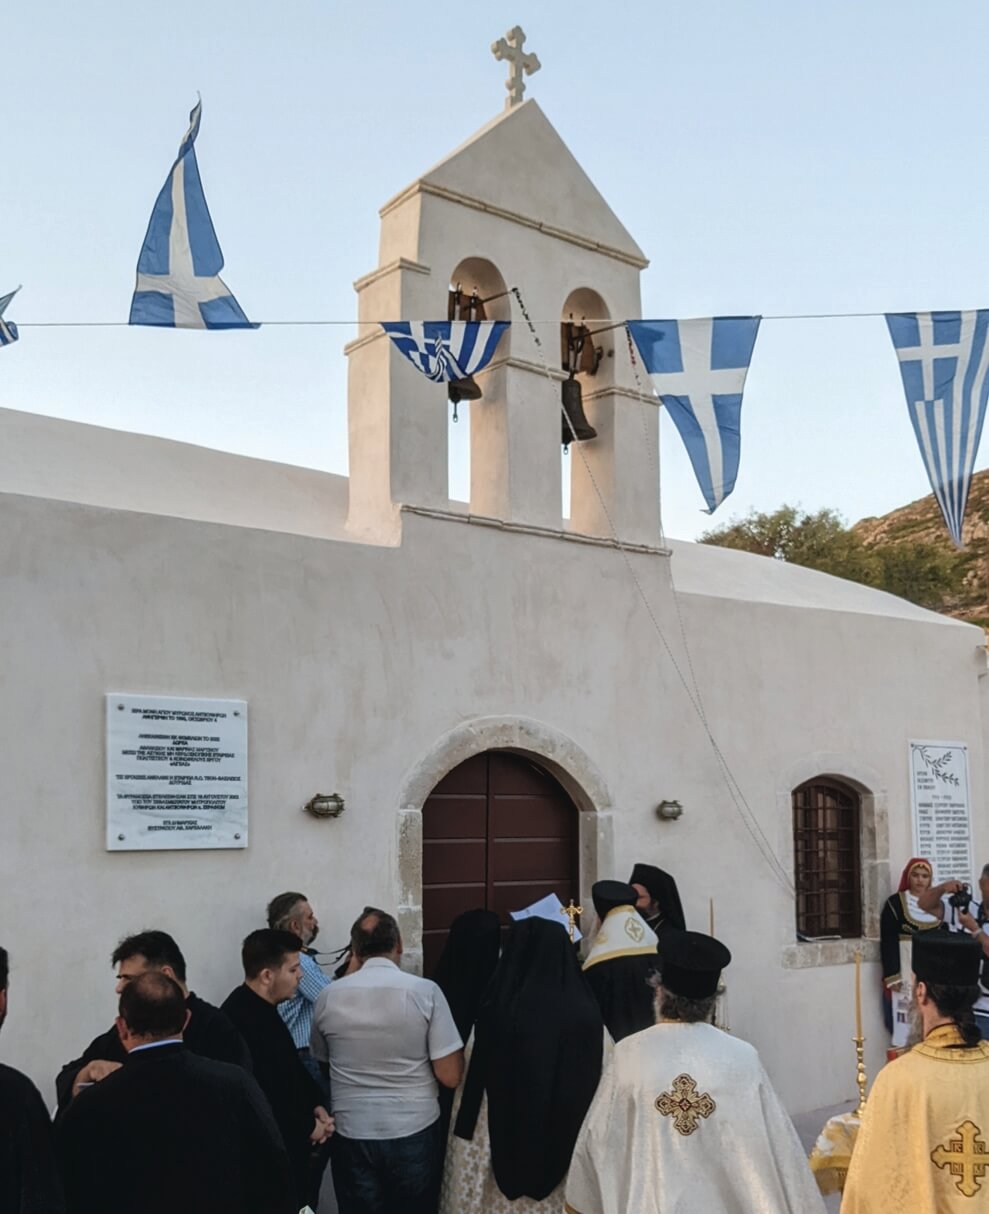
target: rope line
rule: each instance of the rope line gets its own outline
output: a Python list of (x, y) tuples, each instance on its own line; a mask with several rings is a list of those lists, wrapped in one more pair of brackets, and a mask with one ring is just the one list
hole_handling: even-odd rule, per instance
[[(266, 327), (372, 326), (395, 322), (395, 317), (384, 320), (336, 319), (284, 319), (266, 320), (253, 323)], [(128, 321), (17, 321), (18, 328), (143, 328), (156, 326), (131, 325)], [(879, 318), (887, 316), (887, 312), (830, 312), (811, 314), (777, 314), (761, 316), (762, 321), (789, 321), (862, 318)], [(549, 320), (536, 320), (526, 317), (529, 327), (556, 325), (563, 323), (561, 318)], [(582, 324), (596, 324), (604, 323), (612, 318), (582, 317)], [(675, 317), (679, 320), (698, 319), (686, 317)], [(428, 323), (425, 319), (412, 323)]]
[[(716, 754), (733, 801), (737, 795), (751, 819), (750, 835), (755, 830), (763, 841), (760, 849), (777, 876), (781, 876), (789, 893), (796, 894), (789, 874), (776, 855), (775, 851), (750, 807), (738, 782), (723, 756), (710, 728), (700, 687), (696, 674), (681, 607), (681, 597), (676, 585), (672, 559), (667, 564), (669, 583), (675, 609), (680, 637), (695, 698), (695, 708)], [(649, 454), (651, 470), (658, 487), (660, 473), (658, 457), (648, 432), (645, 409), (649, 407), (654, 394), (643, 385), (631, 331), (626, 323), (625, 328), (629, 356), (638, 395), (643, 408), (639, 410), (645, 444)], [(666, 547), (666, 538), (660, 511), (660, 529), (661, 543)], [(745, 822), (745, 815), (736, 801), (736, 807)]]
[[(576, 431), (568, 414), (561, 404), (561, 412), (574, 440), (570, 445), (576, 447), (610, 530), (612, 539), (622, 556), (630, 576), (656, 633), (699, 720), (719, 764), (730, 797), (754, 843), (773, 873), (791, 896), (796, 893), (789, 875), (771, 847), (746, 800), (708, 723), (702, 705), (694, 694), (656, 616), (649, 599), (636, 572), (629, 553), (620, 538), (603, 494), (593, 473), (586, 455), (576, 437)], [(529, 316), (519, 289), (513, 286), (512, 291), (535, 344), (544, 373), (555, 395), (557, 385), (549, 368), (542, 343)]]

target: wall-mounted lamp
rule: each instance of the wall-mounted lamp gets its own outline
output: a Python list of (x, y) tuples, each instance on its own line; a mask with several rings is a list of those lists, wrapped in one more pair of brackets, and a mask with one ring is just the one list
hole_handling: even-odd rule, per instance
[(317, 793), (304, 805), (304, 811), (308, 812), (318, 818), (338, 818), (346, 808), (344, 798), (337, 793), (327, 795)]
[(682, 804), (677, 800), (664, 800), (656, 807), (656, 814), (661, 820), (670, 821), (674, 821), (680, 818), (684, 812)]

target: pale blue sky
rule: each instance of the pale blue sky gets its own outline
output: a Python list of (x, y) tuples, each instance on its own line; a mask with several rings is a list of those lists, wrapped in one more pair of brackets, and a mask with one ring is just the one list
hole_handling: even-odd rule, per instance
[[(643, 276), (644, 316), (850, 312), (989, 306), (984, 83), (989, 7), (958, 0), (813, 4), (787, 0), (656, 2), (341, 4), (328, 0), (238, 1), (36, 0), (5, 10), (0, 37), (5, 166), (0, 217), (0, 292), (25, 283), (8, 317), (17, 321), (126, 320), (143, 231), (199, 90), (204, 102), (199, 164), (226, 262), (224, 277), (252, 319), (354, 318), (353, 281), (377, 265), (378, 207), (502, 109), (504, 69), (487, 47), (517, 22), (544, 64), (528, 88), (653, 263)], [(108, 425), (341, 472), (346, 471), (346, 365), (341, 349), (357, 330), (345, 326), (212, 334), (122, 329), (23, 329), (20, 344), (0, 352), (0, 406)], [(746, 391), (739, 483), (713, 521), (786, 501), (839, 508), (850, 520), (889, 509), (928, 492), (884, 322), (874, 319), (763, 322)], [(671, 535), (690, 538), (711, 524), (674, 429), (663, 419), (663, 518)]]

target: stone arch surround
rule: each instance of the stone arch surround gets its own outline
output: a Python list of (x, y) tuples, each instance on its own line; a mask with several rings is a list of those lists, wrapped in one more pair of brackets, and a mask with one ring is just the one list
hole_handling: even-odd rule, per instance
[(405, 945), (406, 969), (422, 972), (422, 807), (433, 789), (447, 773), (464, 761), (487, 750), (502, 750), (527, 756), (542, 766), (558, 780), (579, 810), (580, 889), (587, 892), (600, 872), (610, 873), (614, 866), (613, 816), (611, 795), (603, 774), (587, 753), (567, 735), (542, 722), (525, 717), (489, 716), (465, 722), (442, 736), (406, 774), (399, 796), (397, 816), (397, 864), (398, 917)]
[(793, 943), (789, 933), (790, 924), (786, 922), (782, 954), (785, 968), (804, 968), (852, 963), (859, 948), (865, 961), (876, 961), (879, 955), (879, 918), (882, 906), (890, 892), (890, 871), (888, 813), (888, 798), (882, 774), (854, 754), (822, 751), (808, 753), (780, 773), (776, 788), (777, 818), (779, 826), (778, 851), (791, 878), (794, 873), (791, 794), (794, 789), (813, 779), (833, 778), (852, 788), (859, 795), (861, 810), (861, 862), (863, 905), (863, 937), (859, 940)]

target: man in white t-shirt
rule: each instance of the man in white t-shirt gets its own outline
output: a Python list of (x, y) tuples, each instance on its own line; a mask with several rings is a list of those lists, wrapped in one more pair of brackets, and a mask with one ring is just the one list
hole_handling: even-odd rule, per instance
[(384, 911), (367, 910), (351, 929), (351, 948), (361, 968), (323, 990), (314, 1005), (311, 1054), (328, 1071), (336, 1129), (333, 1157), (333, 1178), (340, 1214), (386, 1214), (399, 1209), (405, 1214), (429, 1214), (435, 1210), (442, 1162), (438, 1084), (456, 1089), (463, 1075), (463, 1045), (444, 995), (434, 982), (401, 971), (402, 939), (395, 919)]
[(983, 866), (979, 881), (981, 900), (969, 899), (967, 907), (953, 905), (952, 900), (966, 887), (961, 880), (949, 880), (931, 888), (926, 895), (919, 898), (919, 905), (926, 910), (936, 910), (939, 901), (943, 908), (943, 922), (951, 932), (968, 932), (979, 942), (983, 950), (983, 962), (980, 974), (980, 993), (973, 1009), (983, 1040), (989, 1040), (989, 929), (989, 863)]

